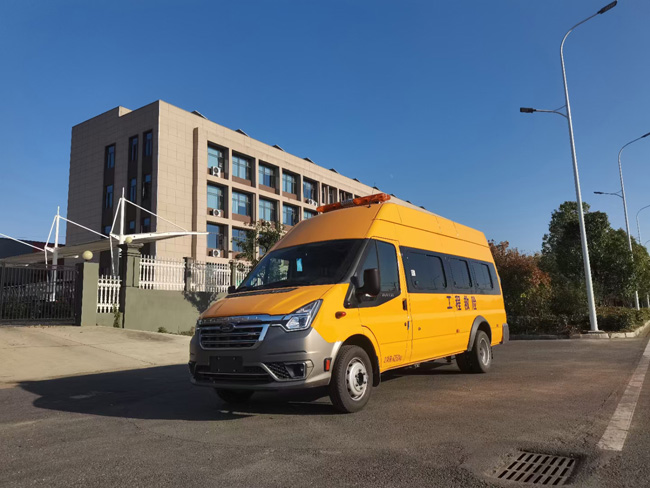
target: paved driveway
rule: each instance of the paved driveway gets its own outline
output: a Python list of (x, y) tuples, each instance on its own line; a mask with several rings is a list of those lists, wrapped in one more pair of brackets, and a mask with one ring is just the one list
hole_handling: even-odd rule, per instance
[(648, 339), (621, 340), (519, 341), (495, 349), (494, 371), (487, 375), (460, 375), (455, 365), (442, 362), (384, 376), (365, 411), (351, 415), (336, 414), (326, 397), (257, 395), (250, 404), (233, 410), (220, 402), (212, 390), (190, 386), (185, 365), (180, 364), (28, 382), (0, 391), (0, 484), (7, 486), (217, 486), (221, 487), (356, 486), (506, 486), (493, 475), (519, 449), (574, 456), (579, 462), (572, 486), (646, 486), (650, 475), (647, 454), (650, 444), (650, 390), (645, 385), (623, 453), (602, 452), (595, 447), (608, 424)]

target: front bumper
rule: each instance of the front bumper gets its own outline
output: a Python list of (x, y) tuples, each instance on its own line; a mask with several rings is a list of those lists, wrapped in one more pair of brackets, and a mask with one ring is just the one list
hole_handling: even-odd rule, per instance
[[(329, 343), (313, 328), (303, 331), (287, 332), (279, 327), (270, 326), (266, 328), (259, 341), (252, 346), (229, 348), (210, 348), (210, 344), (207, 340), (201, 341), (202, 328), (198, 328), (190, 343), (190, 360), (188, 365), (191, 373), (191, 382), (196, 385), (227, 389), (240, 389), (268, 391), (313, 388), (328, 385), (331, 377), (331, 371), (325, 371), (325, 359), (332, 358), (332, 364), (341, 343)], [(216, 362), (230, 364), (231, 360), (236, 366), (232, 371), (214, 366)]]

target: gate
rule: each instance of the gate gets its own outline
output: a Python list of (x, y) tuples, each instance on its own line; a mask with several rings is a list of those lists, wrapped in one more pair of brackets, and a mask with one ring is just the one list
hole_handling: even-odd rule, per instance
[(42, 323), (75, 324), (77, 269), (73, 266), (51, 265), (33, 265), (23, 266), (0, 264), (0, 323)]

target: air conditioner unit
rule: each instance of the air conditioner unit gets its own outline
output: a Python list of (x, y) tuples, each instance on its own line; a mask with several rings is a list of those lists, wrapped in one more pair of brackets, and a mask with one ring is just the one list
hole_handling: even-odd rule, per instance
[(213, 166), (211, 169), (211, 173), (212, 175), (217, 177), (221, 177), (222, 173), (221, 168), (217, 166)]
[(307, 204), (315, 206), (319, 205), (318, 204), (315, 200), (311, 199), (308, 199), (306, 200)]
[(216, 217), (222, 217), (223, 215), (223, 214), (222, 210), (218, 209), (212, 209), (212, 215)]
[(215, 257), (217, 258), (221, 257), (221, 251), (217, 249), (213, 249), (211, 250), (210, 251), (210, 255), (211, 257)]

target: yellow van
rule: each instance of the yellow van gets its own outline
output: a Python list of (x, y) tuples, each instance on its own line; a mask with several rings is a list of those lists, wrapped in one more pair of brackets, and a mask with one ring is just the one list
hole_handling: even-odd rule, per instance
[(363, 408), (369, 400), (373, 386), (379, 386), (381, 372), (454, 355), (462, 372), (485, 373), (491, 368), (493, 346), (508, 341), (509, 333), (498, 275), (484, 234), (432, 214), (387, 202), (389, 195), (379, 194), (318, 208), (322, 213), (293, 227), (263, 258), (238, 288), (232, 289), (200, 316), (190, 347), (189, 366), (193, 384), (215, 388), (220, 397), (231, 404), (247, 401), (255, 391), (328, 387), (332, 403), (339, 411), (354, 412)]

